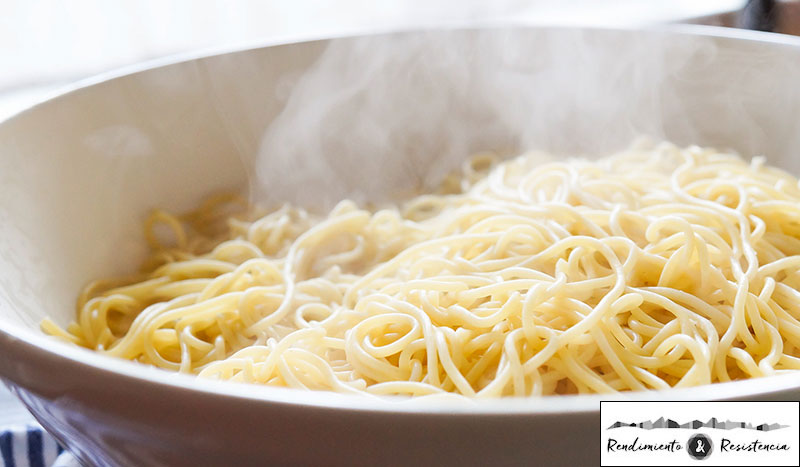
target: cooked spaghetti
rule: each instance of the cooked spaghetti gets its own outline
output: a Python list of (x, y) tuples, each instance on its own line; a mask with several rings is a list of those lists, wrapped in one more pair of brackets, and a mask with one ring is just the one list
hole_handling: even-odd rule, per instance
[[(460, 176), (448, 178), (438, 193), (419, 196), (397, 206), (371, 211), (344, 200), (322, 218), (290, 205), (261, 216), (251, 210), (232, 214), (232, 200), (216, 199), (180, 218), (157, 210), (144, 225), (153, 251), (140, 277), (92, 282), (78, 299), (78, 319), (65, 330), (46, 320), (42, 330), (102, 353), (200, 377), (350, 393), (423, 395), (446, 392), (478, 397), (595, 393), (691, 386), (770, 375), (800, 369), (800, 191), (798, 179), (755, 158), (749, 163), (738, 156), (696, 147), (682, 149), (666, 144), (654, 148), (634, 149), (599, 160), (544, 161), (542, 155), (526, 155), (501, 163), (486, 155), (468, 160)], [(164, 227), (171, 231), (170, 242), (164, 241)]]

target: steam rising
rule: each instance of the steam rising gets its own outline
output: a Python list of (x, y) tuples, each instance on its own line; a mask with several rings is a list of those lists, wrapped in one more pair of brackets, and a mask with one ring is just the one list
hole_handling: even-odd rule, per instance
[[(798, 124), (753, 111), (767, 98), (779, 114), (792, 114), (791, 102), (797, 100), (797, 86), (788, 84), (800, 77), (800, 65), (792, 63), (779, 73), (757, 64), (771, 59), (748, 43), (720, 48), (720, 39), (656, 32), (634, 33), (624, 31), (512, 29), (404, 33), (332, 40), (310, 69), (291, 84), (284, 110), (265, 132), (256, 166), (258, 183), (251, 195), (270, 205), (284, 200), (281, 194), (297, 184), (306, 187), (294, 201), (309, 206), (328, 206), (343, 198), (380, 202), (417, 189), (429, 188), (473, 152), (491, 150), (507, 153), (530, 149), (596, 156), (623, 148), (640, 135), (687, 144), (703, 144), (739, 150), (746, 155), (799, 147)], [(792, 94), (792, 100), (775, 93), (775, 88)]]

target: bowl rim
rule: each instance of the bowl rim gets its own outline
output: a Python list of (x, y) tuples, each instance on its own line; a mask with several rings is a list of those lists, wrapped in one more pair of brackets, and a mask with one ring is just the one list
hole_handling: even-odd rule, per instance
[[(425, 415), (444, 413), (451, 415), (482, 415), (523, 416), (572, 413), (598, 413), (601, 401), (618, 400), (727, 400), (743, 398), (769, 398), (771, 394), (795, 390), (800, 398), (800, 371), (772, 376), (686, 388), (607, 394), (569, 395), (475, 399), (458, 398), (408, 398), (396, 396), (376, 396), (350, 395), (324, 391), (308, 391), (235, 382), (201, 379), (99, 354), (90, 350), (64, 343), (28, 328), (0, 320), (0, 347), (21, 349), (10, 354), (17, 357), (25, 353), (23, 348), (36, 353), (36, 357), (68, 364), (76, 368), (87, 367), (101, 373), (103, 377), (124, 377), (148, 386), (153, 390), (164, 389), (187, 391), (214, 397), (243, 399), (254, 402), (284, 404), (300, 407), (322, 407), (336, 410), (403, 413)], [(118, 68), (83, 79), (46, 94), (40, 100), (0, 121), (1, 126), (57, 100), (88, 89), (99, 84), (149, 71), (229, 54), (243, 53), (269, 47), (371, 36), (436, 32), (498, 29), (575, 30), (603, 33), (662, 34), (681, 36), (697, 36), (752, 43), (764, 43), (800, 48), (800, 37), (771, 33), (703, 25), (681, 24), (620, 27), (543, 25), (528, 21), (496, 21), (453, 23), (436, 26), (380, 28), (321, 35), (308, 34), (282, 37), (179, 53)]]

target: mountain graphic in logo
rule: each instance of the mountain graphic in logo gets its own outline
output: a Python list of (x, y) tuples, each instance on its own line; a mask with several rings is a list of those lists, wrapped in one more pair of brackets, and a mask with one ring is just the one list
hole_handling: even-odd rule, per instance
[(661, 417), (655, 421), (646, 421), (638, 423), (629, 423), (618, 421), (611, 425), (608, 429), (624, 427), (634, 427), (648, 430), (666, 428), (685, 428), (689, 429), (708, 428), (727, 430), (740, 428), (761, 431), (772, 431), (788, 427), (788, 425), (781, 425), (777, 423), (753, 425), (752, 423), (739, 422), (729, 421), (718, 421), (717, 418), (713, 417), (704, 423), (699, 420), (695, 420), (687, 423), (679, 423), (671, 419), (665, 419)]

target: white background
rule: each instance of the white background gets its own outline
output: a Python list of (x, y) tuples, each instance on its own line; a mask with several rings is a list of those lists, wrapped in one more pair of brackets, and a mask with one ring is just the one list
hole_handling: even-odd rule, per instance
[[(800, 450), (800, 421), (798, 414), (800, 403), (794, 402), (601, 402), (601, 465), (732, 465), (765, 466), (798, 465)], [(749, 422), (754, 425), (778, 423), (790, 427), (766, 432), (740, 428), (728, 430), (706, 428), (694, 429), (658, 429), (646, 430), (634, 427), (607, 428), (617, 421), (637, 424), (648, 420), (655, 421), (660, 417), (669, 418), (681, 424), (697, 419), (704, 423), (714, 416), (719, 421)], [(647, 443), (663, 444), (677, 438), (683, 449), (673, 453), (667, 451), (607, 452), (609, 437), (629, 445), (638, 435), (639, 445)], [(723, 437), (737, 444), (751, 443), (757, 439), (762, 443), (790, 445), (790, 451), (720, 452), (720, 444)], [(710, 437), (714, 445), (712, 455), (701, 461), (691, 459), (685, 448), (690, 435), (699, 432), (704, 433)]]
[(574, 24), (637, 25), (679, 21), (738, 10), (746, 0), (388, 0), (113, 0), (71, 0), (67, 2), (44, 0), (0, 0), (0, 90), (73, 79), (150, 58), (194, 49), (226, 47), (247, 42), (314, 35), (318, 36), (374, 29), (433, 25), (456, 21), (508, 19), (549, 24)]

